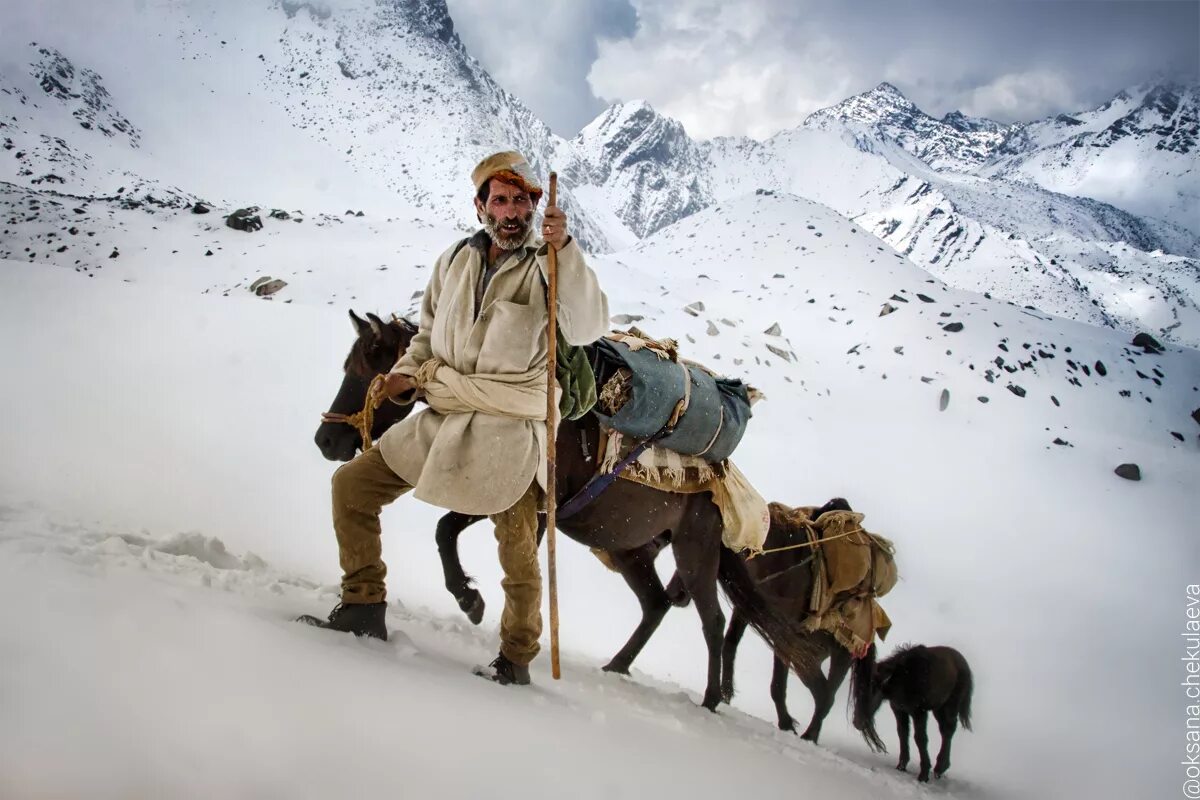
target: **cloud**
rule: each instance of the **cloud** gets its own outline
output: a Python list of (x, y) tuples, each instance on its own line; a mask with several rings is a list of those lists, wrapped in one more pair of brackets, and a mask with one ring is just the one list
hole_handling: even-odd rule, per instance
[(498, 4), (491, 0), (446, 0), (456, 29), (468, 50), (501, 85), (514, 94), (557, 133), (570, 137), (600, 112), (606, 105), (593, 94), (585, 78), (597, 54), (599, 38), (632, 36), (636, 22), (635, 11), (626, 0), (549, 0), (537, 3)]
[(1000, 76), (988, 84), (970, 90), (965, 102), (960, 104), (962, 112), (974, 116), (1005, 119), (1029, 119), (1046, 116), (1069, 109), (1074, 110), (1079, 100), (1067, 77), (1060, 73), (1052, 71), (1031, 71)]
[(877, 0), (837, 3), (820, 0), (742, 0), (738, 5), (704, 0), (633, 0), (638, 23), (633, 35), (602, 36), (587, 78), (591, 94), (611, 102), (644, 98), (662, 112), (680, 120), (693, 136), (704, 138), (725, 134), (749, 134), (759, 138), (800, 123), (808, 113), (889, 80), (929, 113), (939, 116), (954, 109), (1007, 121), (1029, 120), (1060, 111), (1074, 111), (1101, 103), (1123, 88), (1167, 71), (1195, 80), (1200, 72), (1196, 30), (1200, 22), (1200, 4), (1161, 2), (1055, 2), (959, 3), (946, 0), (911, 0), (902, 4)]

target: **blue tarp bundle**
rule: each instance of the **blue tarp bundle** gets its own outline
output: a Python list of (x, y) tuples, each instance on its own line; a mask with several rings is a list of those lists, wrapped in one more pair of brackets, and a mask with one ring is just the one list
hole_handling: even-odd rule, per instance
[(688, 407), (671, 433), (654, 444), (687, 455), (699, 456), (710, 462), (722, 461), (730, 455), (741, 440), (751, 413), (747, 387), (740, 380), (716, 377), (698, 366), (686, 365), (661, 357), (650, 348), (634, 350), (622, 342), (602, 338), (595, 345), (601, 363), (600, 374), (610, 374), (623, 367), (631, 372), (631, 388), (628, 399), (612, 416), (608, 416), (597, 406), (594, 411), (603, 424), (639, 441), (659, 433), (667, 424), (681, 399), (688, 395)]

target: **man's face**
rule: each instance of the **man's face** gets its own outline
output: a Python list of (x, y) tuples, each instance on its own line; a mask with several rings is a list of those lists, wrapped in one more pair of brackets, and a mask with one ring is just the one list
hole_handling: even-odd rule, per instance
[(529, 194), (520, 188), (496, 179), (491, 179), (487, 203), (482, 203), (476, 198), (476, 206), (486, 230), (495, 244), (503, 250), (514, 250), (523, 242), (532, 225), (534, 205)]

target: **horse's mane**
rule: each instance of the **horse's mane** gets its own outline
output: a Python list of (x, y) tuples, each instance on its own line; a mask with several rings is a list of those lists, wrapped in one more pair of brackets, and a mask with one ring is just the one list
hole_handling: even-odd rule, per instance
[(924, 649), (924, 645), (908, 642), (900, 645), (885, 658), (879, 661), (879, 666), (897, 662), (909, 654), (918, 649)]

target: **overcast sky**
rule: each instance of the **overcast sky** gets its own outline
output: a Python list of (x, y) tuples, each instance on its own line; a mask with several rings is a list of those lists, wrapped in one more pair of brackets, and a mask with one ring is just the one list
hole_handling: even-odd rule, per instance
[(1122, 88), (1162, 74), (1200, 80), (1200, 0), (546, 0), (536, 3), (500, 3), (495, 0), (446, 0), (465, 46), (501, 84), (519, 97), (557, 133), (570, 138), (611, 102), (645, 99), (663, 113), (680, 120), (695, 138), (741, 133), (761, 138), (800, 123), (808, 113), (889, 80), (926, 112), (938, 116), (955, 109), (1008, 122), (1094, 107)]

